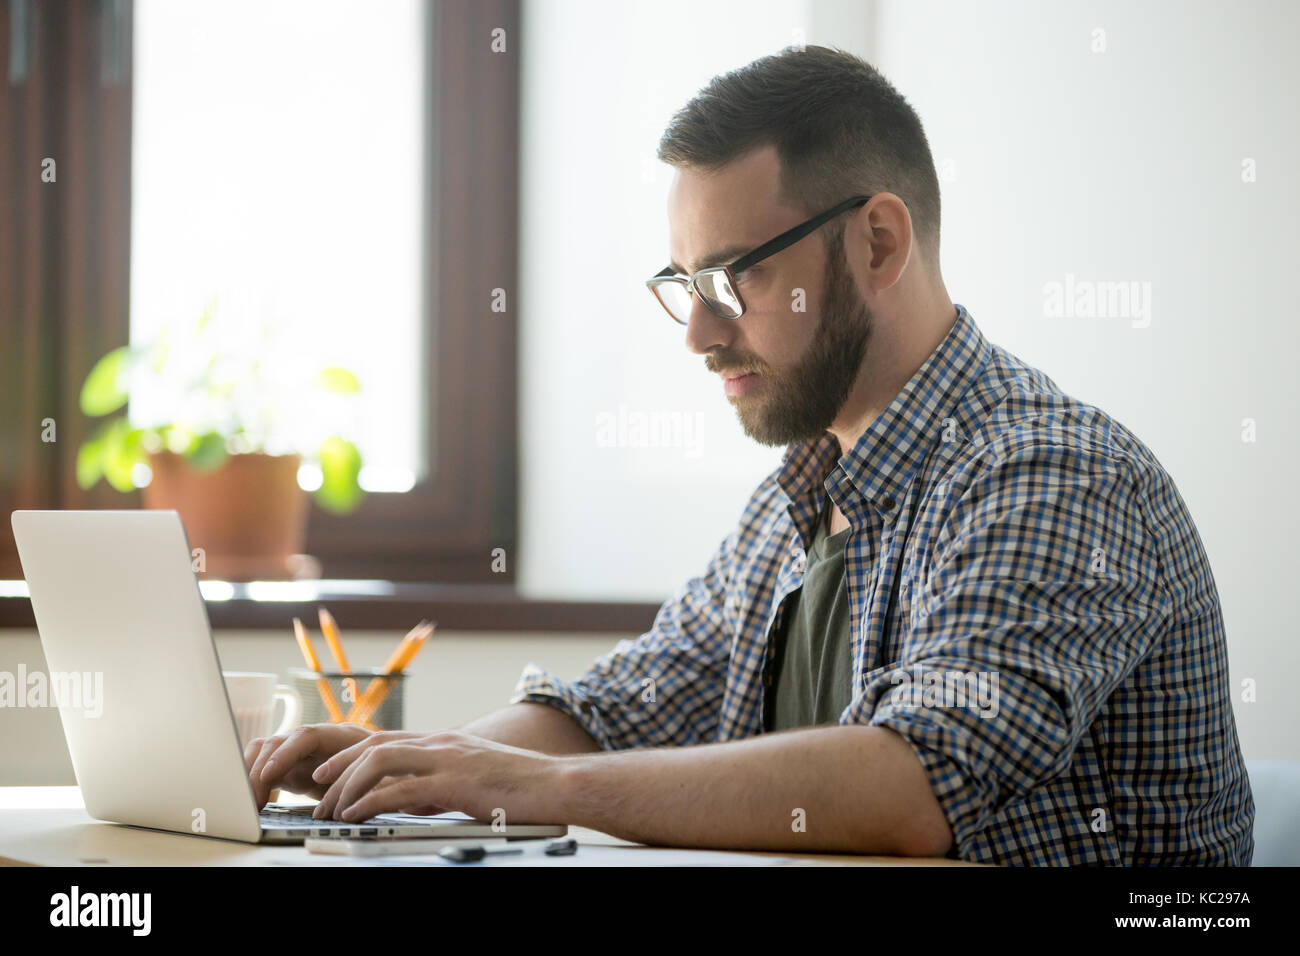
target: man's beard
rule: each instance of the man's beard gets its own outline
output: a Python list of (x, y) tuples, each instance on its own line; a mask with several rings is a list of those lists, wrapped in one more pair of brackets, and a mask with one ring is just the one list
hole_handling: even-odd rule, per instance
[(872, 319), (869, 308), (859, 300), (854, 282), (844, 263), (842, 234), (827, 241), (827, 268), (819, 324), (803, 358), (792, 369), (779, 373), (764, 371), (761, 389), (747, 401), (743, 396), (735, 402), (738, 418), (747, 436), (764, 445), (781, 446), (820, 438), (827, 431), (841, 410), (858, 375), (866, 352)]

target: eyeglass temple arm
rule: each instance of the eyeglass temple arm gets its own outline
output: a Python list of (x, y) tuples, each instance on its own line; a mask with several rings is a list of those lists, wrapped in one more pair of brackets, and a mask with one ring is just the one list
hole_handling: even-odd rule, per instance
[(870, 200), (871, 196), (859, 196), (845, 201), (764, 244), (731, 264), (732, 273), (738, 274), (759, 261), (780, 251), (798, 241), (828, 221), (848, 210), (864, 204)]
[[(862, 196), (852, 198), (816, 216), (810, 220), (774, 238), (730, 265), (733, 273), (738, 273), (764, 258), (774, 254), (798, 241), (828, 221), (848, 210), (864, 204), (870, 200), (871, 196)], [(670, 264), (651, 278), (676, 277), (676, 272)]]

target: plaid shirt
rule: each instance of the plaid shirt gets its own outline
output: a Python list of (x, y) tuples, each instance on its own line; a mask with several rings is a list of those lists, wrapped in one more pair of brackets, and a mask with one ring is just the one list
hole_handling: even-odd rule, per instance
[(766, 695), (773, 678), (769, 638), (801, 581), (807, 547), (828, 493), (852, 525), (844, 567), (851, 610), (853, 697), (839, 723), (888, 727), (913, 746), (954, 834), (953, 857), (980, 862), (1040, 865), (1250, 864), (1254, 808), (1231, 709), (1225, 637), (1215, 582), (1196, 529), (1171, 478), (1139, 439), (1101, 411), (1064, 394), (1047, 376), (987, 341), (963, 306), (953, 329), (885, 411), (842, 458), (834, 436), (787, 447), (781, 466), (761, 483), (702, 574), (685, 583), (660, 609), (650, 632), (619, 644), (569, 683), (529, 663), (511, 700), (544, 702), (568, 712), (605, 749), (693, 745), (761, 734)]

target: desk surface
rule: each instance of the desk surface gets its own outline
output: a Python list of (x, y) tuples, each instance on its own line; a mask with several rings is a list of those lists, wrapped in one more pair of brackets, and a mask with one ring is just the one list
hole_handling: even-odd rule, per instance
[[(25, 788), (0, 788), (0, 865), (77, 866), (275, 866), (448, 865), (434, 856), (355, 858), (309, 854), (302, 846), (265, 846), (130, 827), (96, 821), (85, 814), (77, 787)], [(957, 866), (976, 865), (943, 859), (915, 859), (902, 857), (691, 850), (646, 846), (632, 843), (592, 830), (571, 826), (569, 834), (579, 841), (579, 852), (572, 857), (510, 856), (491, 861), (495, 865), (770, 866), (774, 865)]]

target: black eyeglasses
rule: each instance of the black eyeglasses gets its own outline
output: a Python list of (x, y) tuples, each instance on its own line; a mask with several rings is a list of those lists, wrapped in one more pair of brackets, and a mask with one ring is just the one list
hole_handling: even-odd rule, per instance
[(757, 263), (789, 247), (835, 217), (868, 202), (871, 196), (859, 196), (845, 201), (790, 229), (729, 264), (701, 269), (689, 278), (675, 274), (671, 265), (645, 282), (647, 286), (671, 317), (680, 324), (687, 324), (691, 307), (691, 295), (696, 294), (713, 313), (723, 318), (737, 319), (745, 313), (746, 307), (737, 285), (736, 277)]

